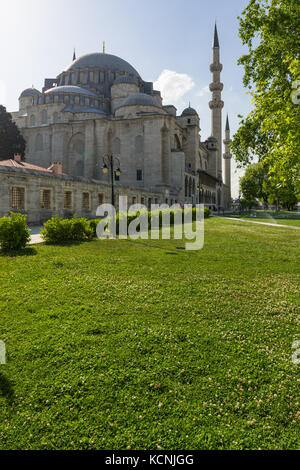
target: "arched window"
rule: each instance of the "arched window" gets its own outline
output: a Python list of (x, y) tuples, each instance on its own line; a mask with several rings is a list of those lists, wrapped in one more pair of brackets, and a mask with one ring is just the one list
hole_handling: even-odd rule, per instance
[(112, 149), (114, 155), (120, 155), (121, 153), (121, 142), (119, 138), (115, 138), (113, 142)]
[(47, 110), (44, 110), (42, 113), (42, 123), (43, 125), (47, 124), (48, 119)]
[(190, 178), (189, 181), (189, 197), (192, 197), (192, 178)]
[(31, 115), (30, 120), (30, 127), (32, 127), (36, 126), (36, 119), (35, 115)]
[(181, 149), (181, 145), (180, 140), (177, 134), (175, 134), (175, 149), (179, 150)]
[(42, 151), (44, 146), (43, 143), (43, 136), (40, 134), (39, 133), (36, 137), (35, 144), (35, 151)]
[(192, 194), (195, 195), (195, 180), (193, 180), (193, 190)]
[(141, 136), (137, 136), (135, 142), (135, 149), (137, 154), (142, 154), (144, 151), (144, 138)]
[(185, 180), (185, 197), (188, 197), (188, 177), (186, 177)]

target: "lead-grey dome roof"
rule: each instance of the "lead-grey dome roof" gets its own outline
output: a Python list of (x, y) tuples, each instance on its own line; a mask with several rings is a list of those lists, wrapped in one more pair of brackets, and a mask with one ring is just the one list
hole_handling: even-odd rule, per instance
[(119, 71), (127, 73), (140, 78), (140, 76), (136, 70), (126, 61), (116, 56), (108, 54), (98, 53), (91, 53), (83, 56), (77, 59), (68, 66), (65, 71), (69, 71), (88, 68), (103, 69), (113, 71)]
[(196, 110), (190, 107), (186, 108), (182, 113), (182, 116), (189, 115), (197, 115), (198, 117), (198, 114)]
[(140, 105), (145, 106), (152, 106), (156, 107), (161, 108), (161, 107), (151, 95), (143, 94), (145, 93), (134, 93), (125, 99), (119, 107), (132, 106)]
[(40, 91), (34, 88), (29, 88), (25, 90), (21, 93), (20, 98), (27, 97), (32, 97), (38, 95), (42, 94), (41, 93)]
[(217, 142), (217, 140), (214, 136), (210, 136), (207, 140), (209, 142)]
[(119, 75), (114, 82), (114, 84), (120, 84), (125, 83), (138, 85), (137, 79), (132, 76), (124, 75)]
[(69, 86), (65, 85), (67, 86), (60, 86), (52, 88), (46, 91), (45, 90), (45, 94), (58, 93), (71, 93), (88, 95), (93, 97), (97, 97), (97, 95), (89, 90), (76, 86)]

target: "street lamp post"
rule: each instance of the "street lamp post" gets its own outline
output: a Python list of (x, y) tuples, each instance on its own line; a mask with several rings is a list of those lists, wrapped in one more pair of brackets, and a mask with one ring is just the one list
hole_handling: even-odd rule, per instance
[(199, 203), (200, 205), (203, 201), (203, 187), (199, 184), (198, 183), (197, 189), (199, 193)]
[(108, 174), (110, 172), (111, 183), (112, 197), (112, 205), (115, 206), (115, 185), (116, 177), (119, 177), (121, 173), (120, 166), (120, 162), (119, 158), (112, 155), (108, 155), (103, 158), (103, 165), (102, 170), (104, 174)]

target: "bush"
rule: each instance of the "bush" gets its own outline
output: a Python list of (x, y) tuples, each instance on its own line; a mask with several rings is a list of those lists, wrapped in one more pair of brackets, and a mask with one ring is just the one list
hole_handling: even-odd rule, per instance
[(92, 220), (89, 220), (88, 223), (90, 228), (91, 228), (93, 235), (94, 238), (97, 237), (97, 227), (99, 223), (102, 220), (100, 219), (96, 219)]
[(205, 207), (204, 210), (204, 218), (207, 219), (209, 218), (211, 214), (211, 210), (209, 208)]
[[(163, 211), (159, 211), (159, 228), (161, 229), (163, 226), (163, 212), (170, 213), (170, 226), (173, 227), (175, 222), (175, 215), (175, 211), (169, 211), (167, 208)], [(120, 219), (124, 218), (126, 215), (125, 213), (118, 213), (116, 216), (116, 234), (119, 235), (119, 229)], [(155, 214), (158, 214), (158, 210), (153, 212), (149, 211), (148, 213), (148, 229), (151, 230), (152, 220)], [(138, 215), (127, 213), (127, 228), (128, 228), (132, 221), (135, 220)], [(186, 209), (186, 211), (192, 211), (192, 221), (196, 221), (197, 208), (190, 209)], [(210, 217), (211, 213), (210, 209), (205, 207), (204, 210), (204, 218), (207, 219)], [(178, 209), (176, 212), (180, 212), (182, 215), (182, 223), (184, 220), (183, 218), (184, 212), (182, 209)], [(97, 225), (99, 222), (97, 220)], [(95, 232), (96, 234), (96, 229)]]
[(25, 215), (15, 213), (11, 213), (10, 217), (5, 217), (0, 220), (0, 246), (3, 251), (16, 251), (25, 248), (27, 244), (30, 240), (30, 232), (28, 227), (26, 223), (27, 216)]
[(41, 232), (42, 238), (48, 243), (58, 243), (72, 241), (81, 241), (89, 239), (92, 239), (94, 235), (94, 231), (88, 220), (75, 217), (71, 219), (61, 219), (58, 215), (48, 221), (44, 224), (44, 228)]

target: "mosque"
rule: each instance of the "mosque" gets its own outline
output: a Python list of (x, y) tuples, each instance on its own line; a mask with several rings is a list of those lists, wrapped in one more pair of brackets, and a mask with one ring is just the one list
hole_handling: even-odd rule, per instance
[[(131, 203), (142, 203), (150, 207), (151, 203), (192, 203), (202, 203), (214, 210), (231, 207), (231, 174), (230, 131), (228, 117), (223, 135), (222, 112), (223, 108), (221, 74), (223, 67), (220, 61), (220, 47), (216, 25), (213, 42), (212, 81), (210, 88), (212, 98), (209, 104), (211, 111), (211, 136), (202, 142), (200, 135), (200, 119), (197, 111), (189, 106), (181, 115), (177, 115), (177, 109), (171, 104), (164, 104), (159, 90), (153, 89), (153, 83), (144, 81), (136, 69), (123, 59), (106, 53), (93, 53), (77, 58), (74, 52), (72, 63), (55, 78), (46, 78), (42, 92), (32, 87), (23, 91), (19, 99), (19, 111), (12, 113), (13, 118), (26, 140), (26, 153), (24, 162), (17, 156), (0, 163), (1, 198), (0, 215), (4, 215), (12, 209), (26, 212), (32, 222), (40, 222), (57, 213), (61, 215), (75, 214), (93, 217), (99, 202), (110, 202), (111, 173), (102, 171), (108, 156), (118, 169), (113, 176), (116, 194), (129, 196)], [(226, 150), (223, 155), (223, 142)], [(223, 158), (225, 162), (223, 176)]]

